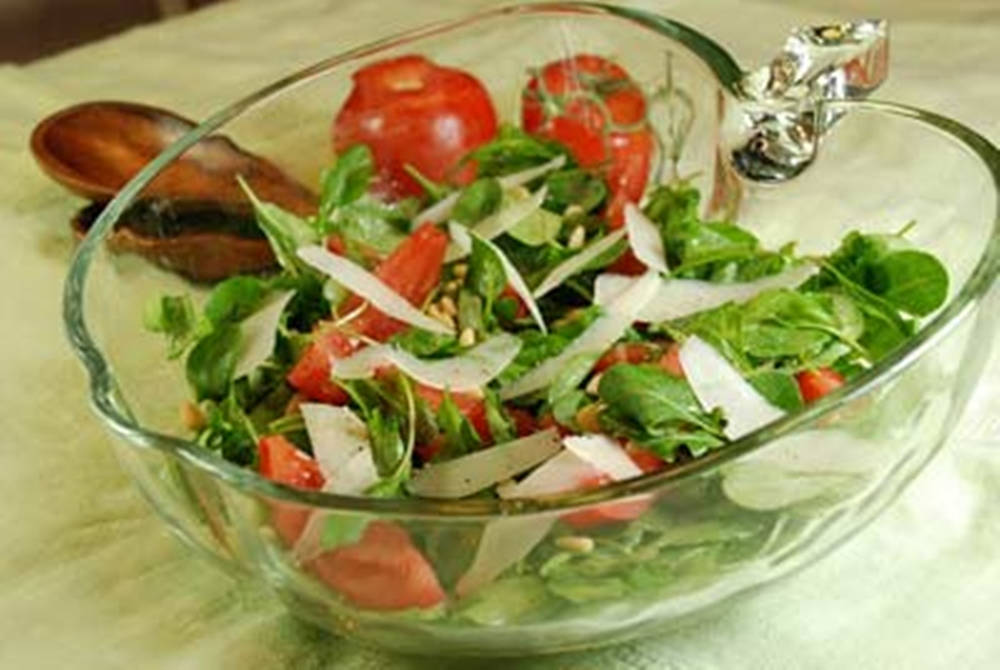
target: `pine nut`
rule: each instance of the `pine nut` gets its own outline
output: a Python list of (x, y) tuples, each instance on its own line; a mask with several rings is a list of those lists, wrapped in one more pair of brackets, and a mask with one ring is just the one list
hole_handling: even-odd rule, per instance
[(476, 335), (475, 330), (471, 327), (466, 327), (461, 333), (459, 340), (459, 345), (462, 347), (472, 347), (476, 342)]
[(583, 247), (586, 237), (586, 231), (582, 225), (577, 225), (572, 231), (569, 237), (567, 245), (569, 249), (579, 249)]
[(591, 537), (585, 536), (564, 536), (556, 539), (554, 542), (560, 549), (574, 553), (584, 554), (589, 553), (594, 549), (595, 543)]

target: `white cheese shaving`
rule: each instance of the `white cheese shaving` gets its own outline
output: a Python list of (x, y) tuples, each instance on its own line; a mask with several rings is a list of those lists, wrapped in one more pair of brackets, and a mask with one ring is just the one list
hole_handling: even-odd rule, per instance
[(281, 315), (284, 309), (293, 296), (295, 291), (284, 291), (273, 297), (261, 308), (240, 323), (241, 340), (240, 353), (234, 369), (233, 378), (236, 379), (248, 374), (265, 361), (273, 353)]
[(325, 479), (324, 491), (345, 495), (360, 495), (369, 487), (378, 481), (378, 475), (372, 458), (367, 428), (363, 421), (349, 408), (313, 403), (303, 403), (300, 407), (316, 460)]
[(487, 523), (483, 530), (476, 553), (471, 565), (458, 581), (455, 590), (460, 597), (464, 597), (492, 581), (511, 565), (524, 558), (538, 543), (542, 541), (556, 521), (556, 515), (539, 516), (533, 515), (498, 519)]
[(623, 448), (614, 440), (603, 434), (586, 434), (588, 435), (569, 436), (563, 439), (563, 443), (567, 449), (616, 481), (619, 481), (641, 476), (642, 471), (629, 457)]
[(782, 417), (784, 412), (770, 404), (724, 357), (711, 346), (696, 336), (691, 336), (682, 345), (679, 351), (679, 358), (687, 380), (699, 402), (706, 411), (721, 407), (726, 420), (724, 431), (727, 437), (734, 440), (752, 432), (765, 425)]
[(638, 207), (631, 203), (626, 203), (624, 211), (624, 219), (630, 246), (636, 258), (652, 270), (664, 273), (669, 271), (666, 261), (664, 246), (660, 232), (656, 225), (646, 217)]
[(429, 464), (414, 474), (408, 485), (409, 490), (416, 495), (431, 498), (456, 499), (470, 495), (527, 470), (548, 459), (561, 449), (558, 431), (550, 429), (515, 440), (497, 445), (437, 464)]
[(652, 297), (660, 280), (656, 273), (649, 272), (632, 285), (616, 300), (605, 307), (605, 313), (600, 316), (575, 339), (559, 354), (546, 360), (500, 390), (501, 399), (512, 398), (545, 388), (558, 376), (569, 362), (577, 356), (586, 353), (597, 354), (605, 351), (621, 337), (633, 322), (638, 314)]
[(312, 245), (299, 248), (296, 253), (304, 262), (327, 275), (346, 288), (369, 302), (388, 316), (429, 331), (444, 334), (452, 334), (452, 330), (439, 321), (425, 314), (375, 276), (357, 264), (318, 245)]
[[(655, 295), (638, 316), (639, 321), (654, 323), (672, 320), (717, 307), (730, 302), (740, 303), (748, 301), (763, 292), (772, 289), (797, 287), (818, 271), (813, 264), (803, 264), (774, 275), (747, 282), (721, 283), (699, 280), (666, 278), (661, 280)], [(598, 276), (595, 285), (595, 304), (605, 304), (611, 302), (637, 280), (624, 275), (606, 273)]]
[(533, 295), (539, 298), (559, 286), (569, 278), (582, 271), (595, 259), (604, 253), (625, 236), (626, 230), (621, 228), (588, 245), (579, 252), (558, 264), (540, 283), (536, 288)]
[(392, 345), (370, 345), (347, 357), (330, 361), (332, 377), (343, 379), (370, 378), (381, 367), (393, 365), (421, 383), (435, 388), (456, 391), (479, 390), (499, 374), (513, 361), (521, 347), (521, 339), (508, 333), (499, 333), (454, 357), (439, 359), (421, 359)]

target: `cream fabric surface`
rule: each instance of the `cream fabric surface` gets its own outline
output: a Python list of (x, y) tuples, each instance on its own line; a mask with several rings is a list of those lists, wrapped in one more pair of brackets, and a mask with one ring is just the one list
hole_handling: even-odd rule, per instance
[[(83, 374), (66, 346), (59, 316), (61, 283), (73, 245), (66, 221), (79, 202), (39, 175), (26, 148), (32, 124), (58, 107), (84, 99), (111, 98), (148, 101), (197, 118), (290, 70), (379, 35), (486, 5), (480, 1), (246, 0), (228, 3), (164, 24), (140, 29), (24, 68), (0, 67), (0, 289), (3, 446), (0, 450), (0, 538), (0, 668), (323, 668), (512, 667), (513, 661), (436, 663), (393, 656), (322, 634), (293, 621), (273, 598), (254, 586), (233, 582), (184, 550), (165, 530), (116, 466), (99, 424), (88, 411)], [(1000, 664), (1000, 362), (996, 354), (963, 425), (948, 447), (881, 518), (846, 546), (809, 569), (736, 604), (720, 618), (658, 637), (598, 651), (519, 661), (516, 667), (593, 669), (656, 668), (996, 668)], [(949, 114), (1000, 142), (1000, 5), (994, 0), (872, 3), (808, 0), (792, 3), (670, 0), (635, 3), (705, 29), (748, 66), (768, 58), (791, 26), (837, 17), (880, 15), (893, 19), (892, 75), (880, 96)]]

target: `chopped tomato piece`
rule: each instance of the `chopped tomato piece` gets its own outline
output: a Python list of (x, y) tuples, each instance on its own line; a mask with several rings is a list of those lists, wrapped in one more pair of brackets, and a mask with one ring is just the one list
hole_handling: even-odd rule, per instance
[(666, 462), (653, 452), (631, 443), (629, 443), (626, 448), (627, 455), (644, 474), (662, 471), (667, 466)]
[[(426, 222), (401, 243), (391, 254), (376, 267), (374, 273), (380, 280), (415, 306), (420, 307), (440, 282), (442, 266), (449, 239), (447, 234), (432, 224)], [(350, 322), (350, 327), (358, 333), (379, 341), (384, 341), (409, 326), (385, 314), (370, 304), (365, 310)], [(352, 296), (345, 301), (342, 313), (348, 313), (360, 306), (363, 300), (357, 296)]]
[(433, 181), (453, 181), (460, 184), (468, 183), (475, 176), (475, 164), (469, 163), (453, 174), (460, 160), (471, 150), (493, 138), (497, 130), (496, 114), (486, 88), (470, 73), (457, 69), (440, 66), (422, 56), (406, 55), (371, 64), (353, 73), (354, 85), (347, 99), (336, 116), (332, 131), (335, 150), (339, 152), (354, 144), (365, 144), (371, 149), (377, 170), (375, 190), (391, 198), (422, 194), (423, 189), (405, 169), (408, 164)]
[(594, 371), (599, 373), (619, 363), (639, 364), (650, 360), (659, 352), (658, 348), (651, 344), (642, 342), (629, 342), (616, 344), (610, 349), (595, 363)]
[(639, 202), (649, 174), (654, 143), (652, 133), (646, 118), (646, 100), (640, 89), (623, 68), (601, 57), (589, 54), (580, 54), (573, 57), (552, 62), (543, 67), (537, 76), (532, 78), (522, 93), (522, 126), (527, 132), (555, 140), (567, 146), (575, 159), (582, 167), (602, 170), (609, 192), (607, 214), (613, 228), (623, 225), (623, 210), (626, 202)]
[(677, 342), (671, 342), (667, 347), (665, 351), (660, 357), (658, 361), (658, 366), (674, 376), (680, 378), (684, 378), (685, 374), (682, 367), (679, 355), (680, 347)]
[(827, 367), (823, 367), (818, 369), (799, 372), (796, 377), (800, 392), (804, 400), (807, 404), (815, 401), (830, 393), (844, 385), (845, 381), (844, 377), (833, 369)]
[[(609, 523), (631, 521), (641, 516), (650, 506), (650, 500), (645, 497), (626, 501), (602, 504), (567, 514), (561, 517), (562, 521), (577, 529), (584, 529)], [(611, 478), (605, 475), (598, 475), (581, 482), (579, 489), (585, 490), (602, 486), (612, 482)]]
[[(296, 447), (282, 435), (270, 435), (261, 438), (258, 445), (258, 469), (260, 474), (268, 479), (288, 485), (306, 489), (321, 489), (325, 480), (316, 461)], [(288, 546), (292, 546), (300, 536), (309, 518), (309, 510), (285, 503), (273, 502), (271, 506), (271, 523), (281, 540)]]
[(608, 268), (608, 272), (630, 276), (638, 276), (644, 274), (647, 270), (647, 266), (635, 256), (631, 248), (627, 248), (623, 254), (613, 263)]
[(499, 297), (511, 299), (516, 302), (517, 306), (515, 314), (515, 318), (520, 319), (528, 316), (529, 312), (527, 306), (522, 298), (509, 283), (504, 288)]
[(349, 339), (342, 333), (328, 325), (322, 325), (315, 332), (314, 339), (299, 360), (286, 376), (287, 382), (309, 400), (342, 406), (349, 400), (345, 391), (331, 380), (331, 360), (345, 357), (351, 354), (354, 348)]
[(524, 437), (532, 434), (541, 428), (537, 425), (532, 413), (525, 409), (511, 406), (506, 406), (506, 411), (513, 423), (518, 437)]
[(406, 531), (396, 524), (383, 521), (373, 521), (367, 525), (360, 540), (354, 544), (340, 547), (320, 555), (308, 564), (320, 579), (355, 605), (365, 609), (385, 611), (432, 607), (442, 602), (445, 596), (433, 569), (424, 556), (415, 548)]

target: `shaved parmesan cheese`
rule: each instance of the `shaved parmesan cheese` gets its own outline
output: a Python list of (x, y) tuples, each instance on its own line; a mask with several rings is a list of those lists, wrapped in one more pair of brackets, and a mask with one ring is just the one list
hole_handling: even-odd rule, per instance
[(506, 368), (514, 359), (521, 347), (521, 340), (516, 336), (506, 333), (498, 333), (472, 348), (466, 349), (460, 355), (448, 358), (427, 360), (418, 358), (407, 352), (391, 345), (370, 345), (347, 357), (331, 360), (331, 373), (333, 377), (344, 379), (370, 378), (380, 368), (392, 364), (422, 384), (436, 388), (457, 391), (479, 390)]
[(616, 481), (634, 478), (641, 475), (642, 471), (628, 456), (623, 448), (615, 441), (603, 434), (588, 434), (590, 435), (569, 436), (563, 439), (563, 443), (569, 451), (590, 464)]
[(541, 165), (496, 178), (502, 189), (509, 189), (526, 184), (550, 172), (562, 168), (566, 161), (566, 156), (562, 154)]
[(507, 484), (497, 488), (498, 495), (503, 499), (532, 498), (578, 490), (603, 474), (594, 465), (568, 449), (564, 449), (540, 466), (519, 482)]
[(722, 409), (726, 420), (724, 431), (727, 437), (734, 440), (782, 417), (784, 413), (764, 399), (723, 356), (711, 346), (696, 336), (690, 336), (679, 349), (680, 363), (695, 395), (705, 410), (711, 410), (717, 407)]
[(667, 264), (662, 238), (659, 230), (655, 224), (646, 217), (638, 207), (631, 203), (626, 203), (624, 211), (624, 219), (630, 246), (636, 258), (652, 270), (664, 273), (669, 271)]
[(487, 523), (483, 530), (476, 553), (471, 565), (458, 581), (455, 588), (457, 595), (463, 597), (492, 581), (512, 565), (524, 558), (546, 536), (556, 520), (555, 514), (545, 516), (525, 516), (504, 518)]
[(467, 254), (472, 248), (472, 237), (474, 236), (481, 242), (487, 245), (500, 261), (504, 269), (506, 277), (512, 288), (522, 300), (538, 326), (543, 333), (547, 333), (547, 328), (540, 311), (532, 295), (523, 278), (504, 252), (491, 241), (479, 235), (475, 230), (471, 232), (459, 224), (451, 223), (449, 227), (451, 237), (458, 247), (464, 249)]
[(240, 327), (242, 340), (239, 357), (235, 366), (233, 378), (239, 378), (250, 373), (267, 359), (273, 352), (282, 312), (294, 295), (294, 291), (285, 291), (275, 296), (256, 312), (242, 321)]
[(312, 403), (303, 403), (300, 407), (316, 460), (325, 478), (324, 491), (347, 495), (359, 495), (379, 480), (371, 454), (369, 439), (366, 424), (349, 408)]
[(450, 216), (460, 196), (461, 191), (455, 191), (419, 213), (413, 219), (413, 225), (416, 226), (426, 223), (432, 223), (437, 224), (447, 220)]
[[(804, 264), (789, 269), (781, 273), (748, 282), (720, 283), (688, 279), (662, 279), (655, 295), (638, 316), (639, 321), (654, 323), (672, 320), (717, 307), (730, 302), (745, 302), (767, 290), (783, 288), (795, 288), (819, 271), (813, 264)], [(595, 304), (606, 304), (612, 301), (637, 280), (628, 276), (613, 274), (601, 274), (595, 282)]]
[(656, 273), (649, 272), (628, 288), (617, 300), (606, 306), (605, 313), (600, 316), (559, 354), (546, 360), (500, 390), (501, 399), (512, 398), (545, 388), (552, 382), (572, 359), (581, 354), (595, 354), (603, 352), (615, 343), (625, 332), (645, 305), (652, 297), (660, 280)]
[(548, 459), (561, 449), (558, 431), (550, 429), (526, 437), (494, 446), (438, 464), (430, 464), (415, 473), (409, 483), (409, 490), (416, 495), (431, 498), (454, 499), (470, 495), (527, 470)]
[(403, 297), (389, 287), (378, 278), (360, 266), (342, 256), (335, 254), (320, 246), (312, 245), (299, 248), (296, 253), (305, 263), (329, 276), (337, 282), (369, 302), (379, 310), (391, 317), (426, 330), (442, 334), (452, 334), (452, 330), (437, 320), (423, 313)]
[(595, 259), (604, 253), (625, 236), (626, 230), (622, 228), (611, 233), (584, 248), (578, 253), (565, 260), (555, 267), (542, 281), (534, 291), (534, 297), (539, 298), (560, 285), (572, 276), (582, 271)]

